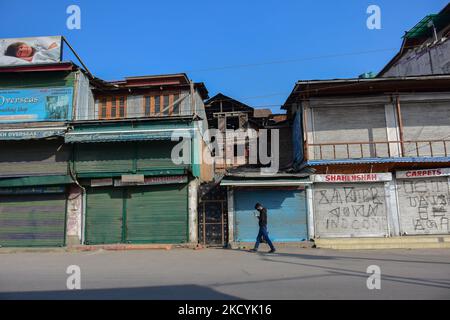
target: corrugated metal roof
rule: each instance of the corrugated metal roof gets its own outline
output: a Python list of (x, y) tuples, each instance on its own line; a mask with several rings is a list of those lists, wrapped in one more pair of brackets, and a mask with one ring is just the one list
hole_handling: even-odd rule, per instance
[(147, 130), (124, 130), (102, 131), (104, 130), (96, 131), (91, 131), (73, 132), (65, 134), (65, 143), (78, 143), (101, 142), (109, 142), (132, 141), (157, 140), (171, 140), (173, 134), (178, 137), (191, 138), (192, 136), (192, 130), (188, 129), (159, 129)]
[(307, 178), (299, 178), (295, 179), (246, 179), (242, 180), (226, 179), (222, 179), (220, 185), (223, 186), (299, 186), (303, 185), (312, 184), (312, 182)]
[(328, 160), (316, 160), (308, 161), (304, 164), (307, 166), (333, 165), (338, 164), (360, 164), (393, 163), (415, 163), (438, 162), (450, 162), (450, 157), (417, 157), (409, 158), (403, 157), (405, 158), (377, 158), (355, 159)]

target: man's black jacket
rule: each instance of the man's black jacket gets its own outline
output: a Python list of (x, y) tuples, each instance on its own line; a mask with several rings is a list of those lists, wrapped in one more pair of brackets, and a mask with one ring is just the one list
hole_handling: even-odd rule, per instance
[(257, 210), (260, 212), (259, 219), (259, 226), (262, 227), (263, 227), (267, 226), (267, 210), (264, 208), (260, 209), (262, 210)]

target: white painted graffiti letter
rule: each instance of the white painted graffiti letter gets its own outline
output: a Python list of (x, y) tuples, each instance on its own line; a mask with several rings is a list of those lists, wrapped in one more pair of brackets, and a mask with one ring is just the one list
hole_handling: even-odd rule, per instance
[(367, 268), (366, 272), (367, 274), (371, 274), (366, 281), (367, 287), (370, 291), (375, 289), (380, 290), (381, 288), (381, 270), (379, 266), (375, 265), (372, 265)]
[(75, 265), (70, 265), (69, 267), (68, 265), (66, 272), (70, 276), (67, 278), (66, 285), (68, 290), (77, 290), (81, 289), (81, 270), (79, 266)]

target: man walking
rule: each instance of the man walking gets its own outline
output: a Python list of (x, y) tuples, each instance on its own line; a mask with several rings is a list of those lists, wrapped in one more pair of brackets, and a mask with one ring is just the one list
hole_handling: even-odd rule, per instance
[(254, 249), (250, 250), (253, 252), (257, 252), (259, 245), (261, 241), (261, 238), (264, 238), (267, 243), (270, 247), (270, 249), (269, 253), (274, 253), (276, 250), (271, 241), (269, 238), (267, 228), (267, 210), (259, 203), (255, 204), (255, 209), (258, 210), (259, 214), (259, 230)]

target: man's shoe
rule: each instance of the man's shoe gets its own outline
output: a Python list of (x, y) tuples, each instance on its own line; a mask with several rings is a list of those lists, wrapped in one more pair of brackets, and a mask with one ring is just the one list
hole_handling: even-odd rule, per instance
[(249, 252), (257, 252), (257, 249), (256, 249), (252, 248), (254, 249), (249, 250)]
[(276, 249), (272, 249), (267, 253), (275, 253), (276, 251)]

